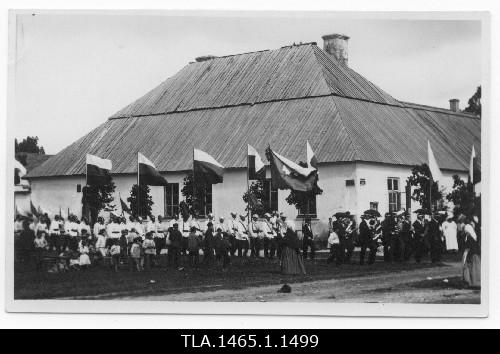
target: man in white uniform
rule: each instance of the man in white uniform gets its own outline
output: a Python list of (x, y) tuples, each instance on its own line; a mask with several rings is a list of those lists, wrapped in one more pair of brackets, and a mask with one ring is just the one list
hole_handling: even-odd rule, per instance
[(258, 215), (254, 214), (250, 223), (249, 228), (249, 233), (250, 239), (249, 237), (250, 244), (251, 256), (255, 257), (259, 257), (262, 246), (264, 235), (262, 224), (258, 219)]
[(239, 257), (246, 256), (247, 256), (248, 251), (249, 247), (249, 239), (247, 227), (245, 220), (245, 215), (240, 214), (240, 220), (237, 221), (235, 227), (234, 226), (235, 231), (235, 235)]
[(445, 240), (447, 252), (456, 252), (458, 251), (457, 230), (457, 224), (453, 220), (452, 218), (448, 218), (447, 220), (442, 223), (442, 229)]
[(262, 223), (262, 229), (264, 234), (263, 245), (264, 251), (264, 255), (270, 259), (273, 259), (275, 255), (277, 247), (276, 242), (276, 234), (275, 227), (271, 221), (272, 217), (269, 213), (264, 214), (265, 219)]
[(236, 234), (237, 230), (237, 224), (239, 223), (237, 219), (237, 214), (238, 213), (232, 212), (230, 213), (231, 217), (228, 221), (227, 227), (227, 231), (229, 234), (229, 238), (231, 246), (231, 256), (234, 256), (235, 253), (237, 248)]

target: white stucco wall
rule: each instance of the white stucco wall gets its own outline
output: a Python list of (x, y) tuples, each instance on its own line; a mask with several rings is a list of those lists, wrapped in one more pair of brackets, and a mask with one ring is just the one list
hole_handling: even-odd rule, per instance
[[(389, 210), (389, 200), (387, 184), (388, 177), (396, 177), (400, 179), (401, 205), (404, 209), (406, 206), (406, 195), (405, 191), (406, 181), (411, 174), (412, 167), (360, 162), (356, 164), (356, 172), (357, 176), (356, 183), (356, 187), (359, 191), (357, 201), (356, 215), (360, 215), (362, 212), (370, 207), (370, 202), (379, 202), (379, 211), (382, 215)], [(439, 183), (445, 187), (445, 194), (452, 190), (453, 182), (452, 176), (458, 174), (462, 179), (467, 180), (467, 173), (461, 173), (454, 171), (450, 171), (442, 170), (444, 180)], [(421, 208), (419, 204), (412, 200), (411, 203), (412, 211)], [(363, 186), (360, 185), (360, 181), (363, 177), (367, 183)]]
[[(323, 194), (317, 197), (317, 208), (318, 220), (313, 221), (313, 228), (316, 233), (324, 233), (327, 227), (328, 219), (334, 213), (347, 210), (358, 217), (362, 212), (370, 207), (370, 202), (379, 202), (379, 210), (382, 214), (388, 211), (388, 200), (387, 177), (396, 177), (400, 178), (401, 202), (402, 207), (406, 207), (406, 198), (405, 191), (406, 179), (411, 175), (411, 167), (358, 162), (356, 163), (342, 163), (320, 164), (319, 169), (319, 185), (323, 190)], [(60, 207), (64, 217), (68, 210), (81, 217), (81, 200), (82, 194), (77, 192), (77, 184), (84, 185), (85, 181), (84, 177), (58, 177), (52, 178), (35, 179), (31, 181), (32, 190), (31, 197), (35, 206), (39, 206), (50, 215), (58, 213)], [(213, 186), (213, 211), (215, 215), (228, 217), (230, 212), (245, 213), (245, 205), (241, 197), (247, 188), (246, 175), (246, 169), (227, 169), (224, 176), (224, 182)], [(136, 175), (118, 175), (113, 177), (116, 186), (115, 197), (116, 205), (120, 208), (119, 195), (126, 201), (132, 186), (136, 181)], [(153, 215), (164, 215), (164, 191), (163, 187), (150, 186), (154, 203), (153, 208)], [(296, 219), (298, 213), (294, 206), (290, 206), (284, 199), (289, 195), (289, 190), (280, 190), (278, 194), (278, 201), (279, 211), (283, 212), (290, 218)], [(183, 185), (184, 172), (164, 173), (169, 183), (179, 183), (179, 192)], [(452, 175), (457, 172), (442, 171), (445, 178), (444, 184), (451, 190), (452, 182)], [(346, 186), (346, 180), (355, 180), (355, 186)], [(366, 184), (360, 185), (360, 178), (365, 178)], [(412, 202), (412, 209), (419, 208), (418, 204)], [(302, 220), (297, 220), (297, 226), (299, 230)], [(463, 179), (467, 178), (466, 173), (460, 173)], [(268, 168), (266, 177), (270, 178), (270, 172)], [(180, 200), (184, 199), (180, 192)], [(29, 198), (27, 202), (29, 208)]]

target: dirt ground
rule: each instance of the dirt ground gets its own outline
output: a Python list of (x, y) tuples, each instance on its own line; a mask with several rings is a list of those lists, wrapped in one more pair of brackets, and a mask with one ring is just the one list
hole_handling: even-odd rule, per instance
[(243, 289), (219, 290), (200, 292), (188, 292), (164, 295), (144, 296), (133, 297), (129, 296), (117, 298), (121, 300), (187, 301), (260, 302), (286, 302), (290, 301), (309, 302), (350, 302), (373, 303), (457, 303), (480, 304), (480, 290), (465, 289), (460, 279), (461, 269), (461, 263), (448, 263), (446, 267), (416, 269), (390, 274), (379, 274), (368, 277), (353, 277), (341, 279), (318, 280), (309, 282), (291, 284), (292, 293), (278, 293), (279, 285), (250, 287)]

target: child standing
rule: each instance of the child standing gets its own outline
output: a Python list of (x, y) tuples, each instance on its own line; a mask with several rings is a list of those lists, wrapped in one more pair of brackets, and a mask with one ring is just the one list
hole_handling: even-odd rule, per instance
[(112, 258), (112, 265), (116, 273), (118, 270), (120, 262), (121, 248), (119, 242), (119, 240), (113, 240), (113, 243), (110, 249), (110, 253)]
[(146, 238), (143, 243), (145, 265), (145, 270), (150, 270), (153, 259), (156, 254), (156, 246), (154, 240), (152, 240), (152, 232), (148, 232), (146, 235)]
[(44, 231), (40, 231), (36, 236), (34, 243), (35, 251), (36, 267), (37, 271), (42, 269), (43, 257), (44, 252), (47, 247), (47, 242), (45, 238), (46, 234), (46, 232)]
[(142, 241), (140, 237), (136, 237), (133, 241), (130, 251), (131, 260), (130, 267), (131, 265), (131, 270), (132, 272), (135, 267), (138, 272), (142, 271), (141, 260), (141, 241)]
[(89, 253), (88, 241), (85, 239), (81, 241), (81, 244), (79, 249), (80, 255), (79, 261), (81, 270), (86, 270), (91, 264)]
[(199, 251), (200, 241), (197, 234), (196, 229), (196, 227), (191, 227), (190, 232), (188, 236), (188, 247), (190, 262), (191, 266), (197, 266), (199, 257)]

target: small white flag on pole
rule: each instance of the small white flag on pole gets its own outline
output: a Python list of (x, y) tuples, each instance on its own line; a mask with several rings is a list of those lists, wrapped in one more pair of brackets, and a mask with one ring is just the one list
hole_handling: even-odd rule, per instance
[(443, 182), (443, 179), (442, 174), (436, 160), (429, 141), (428, 142), (428, 165), (434, 182)]
[(474, 158), (476, 158), (476, 155), (474, 145), (472, 145), (472, 149), (471, 153), (469, 171), (469, 175), (471, 183), (474, 183)]

